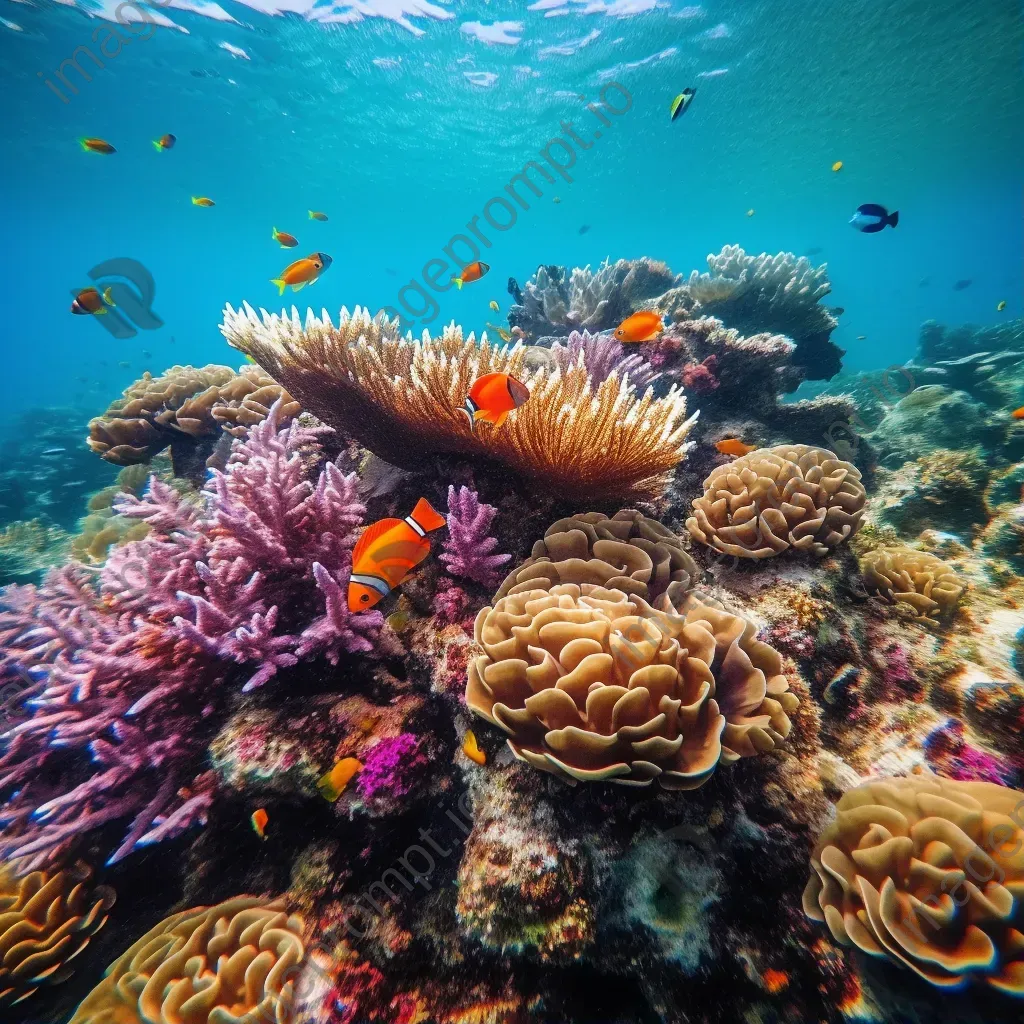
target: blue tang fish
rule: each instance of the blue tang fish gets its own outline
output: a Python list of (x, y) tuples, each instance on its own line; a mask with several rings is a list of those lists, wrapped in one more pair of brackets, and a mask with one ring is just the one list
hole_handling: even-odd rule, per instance
[(849, 222), (854, 228), (862, 232), (871, 233), (883, 230), (885, 226), (897, 227), (899, 216), (898, 210), (891, 214), (882, 206), (871, 203), (860, 205)]

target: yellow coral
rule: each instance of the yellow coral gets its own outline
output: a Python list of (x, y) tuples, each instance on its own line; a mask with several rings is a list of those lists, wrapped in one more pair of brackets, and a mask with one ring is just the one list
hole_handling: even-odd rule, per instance
[(890, 600), (909, 604), (920, 617), (932, 617), (936, 613), (950, 613), (964, 591), (964, 586), (949, 566), (940, 559), (930, 553), (902, 546), (875, 548), (860, 559), (860, 568), (866, 584)]
[[(554, 492), (579, 497), (658, 494), (690, 445), (684, 442), (694, 420), (685, 418), (685, 397), (675, 386), (664, 398), (654, 398), (650, 388), (640, 397), (626, 379), (613, 374), (595, 388), (582, 361), (566, 369), (525, 369), (523, 346), (493, 346), (484, 335), (479, 343), (452, 323), (439, 337), (399, 338), (398, 323), (358, 308), (351, 314), (343, 308), (336, 328), (325, 311), (322, 320), (309, 311), (303, 322), (294, 308), (291, 317), (259, 313), (246, 304), (239, 313), (227, 306), (221, 330), (229, 343), (252, 357), (317, 417), (351, 436), (388, 463), (418, 469), (425, 457), (446, 453), (495, 459)], [(522, 380), (532, 394), (499, 429), (481, 423), (473, 434), (460, 411), (474, 381), (489, 372), (505, 372)]]

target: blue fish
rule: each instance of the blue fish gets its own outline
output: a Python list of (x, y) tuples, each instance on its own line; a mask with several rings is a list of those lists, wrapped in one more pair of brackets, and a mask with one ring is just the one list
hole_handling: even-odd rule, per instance
[(898, 210), (890, 215), (884, 207), (876, 204), (863, 204), (857, 208), (856, 212), (849, 222), (856, 229), (865, 233), (873, 233), (883, 230), (885, 226), (897, 227), (899, 216)]

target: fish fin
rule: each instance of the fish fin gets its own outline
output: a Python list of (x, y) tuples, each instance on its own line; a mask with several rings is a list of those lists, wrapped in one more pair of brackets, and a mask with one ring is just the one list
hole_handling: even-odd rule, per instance
[(476, 409), (472, 418), (474, 422), (478, 420), (484, 420), (489, 422), (493, 422), (489, 418), (490, 414), (488, 410), (484, 409)]
[(352, 563), (353, 567), (357, 565), (361, 557), (376, 539), (397, 525), (401, 524), (402, 520), (391, 518), (385, 518), (365, 528), (355, 546), (352, 553)]
[(464, 281), (461, 277), (455, 277), (451, 280), (456, 284), (458, 290), (462, 289)]
[(85, 138), (81, 138), (78, 140), (81, 147), (84, 152), (90, 152), (89, 147)]
[(461, 407), (458, 407), (457, 411), (465, 416), (468, 420), (471, 432), (475, 434), (475, 422), (472, 412), (465, 406)]
[(158, 152), (162, 152), (163, 148), (157, 140), (152, 140), (152, 144)]
[(421, 497), (410, 515), (413, 520), (426, 532), (441, 528), (446, 525), (446, 518), (435, 511), (427, 500)]
[(103, 301), (108, 305), (112, 307), (117, 307), (111, 296), (112, 286), (108, 286), (104, 290), (102, 294)]
[(331, 803), (335, 802), (339, 799), (342, 789), (335, 785), (332, 777), (334, 773), (333, 768), (327, 772), (318, 780), (317, 787), (323, 797)]
[(277, 286), (279, 290), (279, 296), (283, 295), (287, 285), (285, 281), (281, 279), (271, 279), (271, 283)]
[(492, 421), (495, 430), (501, 427), (508, 417), (510, 410), (504, 410), (498, 414), (498, 416)]
[(898, 225), (899, 217), (899, 211), (894, 211), (887, 219), (886, 223), (890, 226), (894, 228)]
[(314, 211), (310, 210), (308, 212), (309, 219), (315, 219), (314, 216)]
[(301, 290), (306, 286), (306, 282), (299, 282), (292, 285), (293, 292), (297, 292)]
[(272, 230), (272, 240), (278, 241), (278, 231), (275, 225)]
[(317, 282), (319, 278), (313, 278), (313, 279), (307, 282), (305, 282), (306, 285), (311, 287), (312, 286)]
[(104, 315), (107, 313), (107, 309), (103, 307), (99, 308), (101, 309), (96, 310), (94, 315)]

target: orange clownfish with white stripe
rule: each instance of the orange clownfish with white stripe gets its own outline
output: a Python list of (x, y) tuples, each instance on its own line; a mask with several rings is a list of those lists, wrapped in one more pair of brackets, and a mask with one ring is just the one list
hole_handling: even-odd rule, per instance
[(404, 581), (429, 553), (431, 544), (426, 534), (447, 525), (445, 518), (435, 511), (425, 498), (421, 498), (410, 515), (403, 519), (385, 518), (364, 529), (353, 551), (353, 566), (348, 589), (348, 609), (354, 613), (372, 608)]
[(471, 431), (475, 433), (476, 422), (481, 420), (491, 423), (496, 429), (502, 425), (510, 413), (524, 404), (530, 396), (530, 391), (523, 383), (508, 374), (495, 372), (483, 375), (474, 382), (463, 407), (458, 410), (468, 417)]

